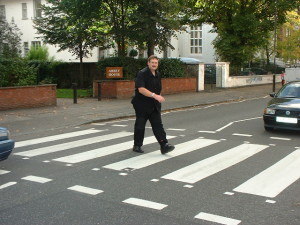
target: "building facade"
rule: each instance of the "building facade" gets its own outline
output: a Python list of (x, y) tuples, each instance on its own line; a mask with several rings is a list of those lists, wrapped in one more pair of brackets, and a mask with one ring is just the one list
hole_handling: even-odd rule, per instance
[[(188, 27), (186, 32), (179, 32), (176, 37), (171, 37), (171, 43), (175, 49), (173, 51), (169, 48), (164, 52), (156, 52), (159, 57), (182, 57), (195, 58), (206, 64), (217, 62), (212, 42), (218, 34), (208, 32), (213, 28), (209, 25), (205, 24), (201, 26)], [(33, 26), (33, 20), (38, 17), (42, 16), (41, 5), (46, 3), (46, 0), (0, 0), (0, 16), (6, 19), (10, 24), (11, 20), (15, 23), (22, 33), (21, 39), (22, 43), (22, 55), (25, 56), (31, 47), (39, 46), (43, 45), (42, 41)], [(79, 62), (77, 58), (67, 51), (58, 52), (58, 47), (51, 45), (46, 45), (49, 51), (49, 55), (54, 57), (57, 60), (68, 62)], [(84, 58), (84, 62), (97, 62), (100, 58), (113, 56), (115, 52), (115, 49), (100, 50), (97, 48), (92, 49), (92, 56), (88, 58)]]

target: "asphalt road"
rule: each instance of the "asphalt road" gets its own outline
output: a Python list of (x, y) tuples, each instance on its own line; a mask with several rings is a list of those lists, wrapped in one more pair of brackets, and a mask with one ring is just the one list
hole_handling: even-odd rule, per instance
[(166, 155), (161, 155), (148, 123), (144, 146), (145, 154), (138, 154), (131, 151), (134, 119), (119, 120), (62, 129), (45, 131), (32, 136), (31, 140), (19, 136), (14, 153), (10, 158), (0, 163), (0, 224), (10, 225), (45, 224), (112, 224), (116, 225), (171, 224), (177, 225), (202, 224), (291, 225), (300, 225), (300, 141), (299, 132), (288, 132), (284, 131), (266, 132), (263, 127), (262, 116), (263, 109), (269, 99), (261, 98), (247, 101), (197, 107), (163, 114), (164, 125), (169, 137), (169, 142), (176, 145), (176, 150)]

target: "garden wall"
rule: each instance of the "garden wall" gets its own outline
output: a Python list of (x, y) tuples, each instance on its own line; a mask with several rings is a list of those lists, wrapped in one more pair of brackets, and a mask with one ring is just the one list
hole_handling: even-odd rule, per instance
[[(98, 84), (100, 81), (101, 98), (109, 98), (124, 99), (132, 97), (134, 93), (134, 81), (130, 80), (113, 80), (107, 81), (109, 80), (99, 81), (95, 80), (93, 83), (93, 97), (98, 97)], [(189, 77), (187, 78), (162, 78), (162, 84), (163, 88), (162, 93), (163, 95), (179, 93), (190, 92), (197, 92), (197, 77)]]
[(56, 85), (53, 84), (49, 85), (28, 86), (14, 87), (4, 87), (0, 88), (0, 110), (4, 110), (20, 108), (30, 108), (34, 107), (53, 106), (57, 105), (56, 96)]

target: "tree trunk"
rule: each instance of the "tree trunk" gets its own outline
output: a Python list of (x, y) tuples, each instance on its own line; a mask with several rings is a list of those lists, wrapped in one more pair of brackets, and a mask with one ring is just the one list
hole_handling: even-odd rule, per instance
[(148, 42), (147, 47), (147, 53), (149, 58), (151, 55), (154, 55), (154, 49), (155, 47), (153, 43), (152, 42)]

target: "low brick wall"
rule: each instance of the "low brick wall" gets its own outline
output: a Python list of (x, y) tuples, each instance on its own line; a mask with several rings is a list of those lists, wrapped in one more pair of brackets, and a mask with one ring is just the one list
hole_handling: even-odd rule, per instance
[[(100, 82), (101, 94), (101, 98), (109, 98), (126, 99), (132, 97), (134, 93), (134, 85), (135, 87), (134, 81), (130, 80), (107, 80), (99, 81), (95, 80), (93, 83), (93, 97), (98, 97), (98, 82)], [(162, 93), (163, 95), (180, 93), (187, 92), (197, 92), (197, 80), (194, 76), (189, 78), (166, 78), (162, 79), (162, 84), (163, 88)]]
[(53, 106), (57, 105), (56, 96), (56, 85), (49, 85), (28, 86), (14, 87), (6, 87), (0, 88), (0, 110), (5, 110), (19, 108), (30, 108), (34, 107)]

